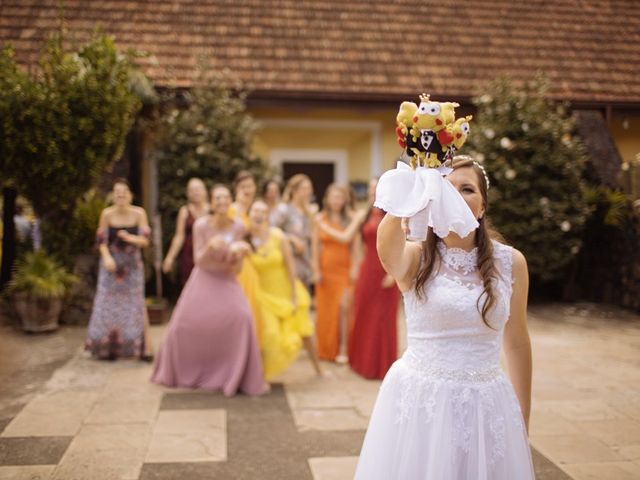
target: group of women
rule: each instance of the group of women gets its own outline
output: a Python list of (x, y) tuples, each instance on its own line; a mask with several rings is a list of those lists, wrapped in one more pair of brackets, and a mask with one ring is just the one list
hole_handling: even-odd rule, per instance
[[(313, 185), (307, 176), (301, 173), (290, 178), (282, 196), (277, 180), (266, 182), (258, 199), (255, 178), (244, 170), (237, 175), (233, 185), (234, 200), (228, 186), (216, 184), (208, 193), (203, 180), (192, 177), (187, 184), (187, 203), (178, 211), (175, 233), (161, 268), (168, 274), (177, 266), (182, 289), (163, 341), (157, 353), (152, 381), (170, 386), (221, 390), (228, 396), (236, 393), (261, 394), (268, 390), (268, 381), (283, 373), (304, 347), (316, 375), (324, 375), (319, 359), (351, 364), (354, 370), (367, 378), (382, 378), (396, 358), (396, 316), (399, 294), (394, 282), (384, 273), (375, 249), (376, 230), (384, 214), (377, 208), (355, 209), (349, 189), (335, 184), (329, 185), (320, 209), (312, 203)], [(99, 280), (86, 346), (98, 357), (114, 359), (120, 356), (138, 356), (149, 361), (153, 358), (147, 332), (140, 249), (147, 245), (150, 231), (144, 210), (131, 205), (131, 193), (125, 180), (117, 180), (112, 191), (114, 204), (103, 212), (98, 233), (101, 256)], [(315, 298), (316, 320), (311, 321), (312, 292)], [(370, 205), (375, 191), (375, 180), (370, 185)]]
[[(334, 184), (327, 189), (319, 214), (311, 204), (312, 186), (308, 176), (296, 175), (290, 179), (281, 202), (275, 182), (268, 182), (262, 199), (256, 200), (256, 183), (251, 175), (242, 171), (235, 183), (235, 203), (227, 186), (213, 185), (209, 206), (203, 182), (193, 178), (188, 185), (189, 204), (178, 213), (177, 230), (163, 267), (168, 273), (179, 253), (183, 288), (156, 359), (152, 381), (170, 386), (200, 388), (259, 395), (269, 391), (268, 381), (285, 369), (305, 346), (316, 373), (323, 374), (317, 358), (347, 363), (366, 378), (383, 378), (356, 470), (356, 480), (444, 478), (464, 480), (479, 479), (535, 479), (527, 433), (531, 398), (531, 348), (527, 326), (528, 273), (524, 255), (501, 242), (486, 217), (489, 180), (483, 168), (470, 157), (453, 157), (446, 180), (464, 201), (477, 227), (463, 238), (453, 231), (439, 237), (430, 226), (424, 242), (408, 242), (403, 220), (374, 208), (354, 210), (348, 190)], [(98, 357), (113, 358), (125, 354), (151, 359), (144, 315), (143, 276), (139, 249), (148, 244), (149, 230), (144, 210), (131, 206), (131, 194), (125, 181), (117, 181), (113, 189), (114, 205), (103, 212), (98, 233), (101, 261), (97, 292), (86, 345)], [(399, 294), (397, 285), (403, 292), (407, 323), (408, 349), (396, 362), (396, 311)], [(309, 288), (313, 283), (316, 298), (315, 347)], [(510, 379), (500, 367), (500, 350), (505, 353)], [(391, 176), (382, 179), (381, 192), (392, 187)], [(371, 182), (370, 200), (377, 186)]]

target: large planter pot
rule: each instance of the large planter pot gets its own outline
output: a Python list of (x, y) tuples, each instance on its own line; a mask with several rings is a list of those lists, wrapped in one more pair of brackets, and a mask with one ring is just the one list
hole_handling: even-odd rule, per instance
[(146, 305), (149, 322), (150, 324), (155, 325), (161, 324), (165, 323), (168, 309), (166, 300), (162, 299), (154, 299), (151, 301), (147, 300), (147, 304)]
[(48, 300), (38, 299), (32, 299), (29, 295), (22, 293), (14, 294), (14, 302), (15, 308), (22, 322), (23, 329), (28, 332), (44, 332), (56, 330), (60, 326), (58, 322), (62, 308), (63, 302), (61, 298), (47, 299)]

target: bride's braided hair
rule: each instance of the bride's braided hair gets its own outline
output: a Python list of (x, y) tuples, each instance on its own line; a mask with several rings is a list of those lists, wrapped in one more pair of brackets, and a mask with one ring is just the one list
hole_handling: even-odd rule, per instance
[[(470, 157), (461, 155), (454, 158), (446, 165), (454, 169), (471, 166), (476, 174), (485, 212), (482, 218), (478, 220), (479, 226), (476, 232), (475, 241), (477, 249), (477, 267), (483, 283), (483, 292), (478, 299), (478, 309), (482, 316), (483, 322), (490, 327), (487, 318), (488, 311), (497, 303), (492, 280), (497, 277), (497, 271), (494, 260), (494, 252), (492, 239), (503, 240), (500, 234), (493, 229), (486, 215), (488, 208), (488, 191), (489, 183), (486, 173), (482, 167)], [(423, 243), (420, 264), (415, 283), (415, 293), (421, 299), (424, 295), (424, 286), (432, 273), (439, 255), (436, 242), (442, 241), (436, 236), (431, 227), (429, 227), (427, 238)], [(484, 296), (484, 302), (480, 308), (480, 301)]]

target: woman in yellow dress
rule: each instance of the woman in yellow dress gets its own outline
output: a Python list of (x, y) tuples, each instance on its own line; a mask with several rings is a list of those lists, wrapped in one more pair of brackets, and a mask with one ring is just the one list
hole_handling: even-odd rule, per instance
[(269, 226), (269, 208), (263, 200), (256, 200), (249, 209), (249, 216), (251, 224), (247, 238), (254, 252), (247, 258), (258, 274), (260, 286), (257, 297), (262, 308), (262, 329), (261, 346), (264, 370), (266, 379), (271, 379), (286, 369), (297, 357), (302, 346), (307, 350), (310, 359), (317, 374), (323, 376), (313, 342), (313, 326), (309, 313), (311, 299), (305, 287), (296, 277), (292, 251), (284, 233), (278, 228)]
[[(235, 200), (229, 209), (228, 214), (230, 218), (240, 220), (248, 231), (250, 225), (248, 213), (249, 208), (255, 199), (257, 187), (253, 174), (245, 170), (241, 170), (236, 176), (234, 180), (233, 185)], [(241, 270), (237, 276), (237, 279), (249, 303), (254, 319), (257, 337), (260, 343), (262, 336), (262, 326), (264, 323), (262, 308), (257, 297), (257, 291), (259, 287), (259, 280), (256, 272), (251, 263), (244, 261)]]
[(242, 170), (237, 173), (233, 183), (234, 195), (234, 201), (229, 210), (229, 215), (242, 221), (247, 229), (249, 227), (249, 220), (248, 211), (256, 196), (257, 188), (256, 182), (252, 173), (246, 170)]

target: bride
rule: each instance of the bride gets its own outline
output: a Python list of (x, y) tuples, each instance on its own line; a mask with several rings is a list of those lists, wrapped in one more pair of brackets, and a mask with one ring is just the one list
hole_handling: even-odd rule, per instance
[[(419, 243), (406, 242), (400, 218), (387, 214), (378, 230), (378, 254), (387, 272), (393, 276), (403, 292), (407, 320), (408, 348), (402, 357), (391, 367), (381, 386), (361, 452), (355, 478), (359, 480), (526, 480), (535, 479), (527, 433), (530, 408), (532, 366), (530, 341), (527, 328), (528, 271), (525, 258), (520, 252), (497, 241), (486, 220), (488, 180), (482, 168), (468, 156), (456, 156), (449, 166), (454, 169), (446, 178), (460, 194), (477, 220), (479, 227), (463, 238), (452, 231), (440, 239), (430, 227), (425, 242)], [(501, 344), (505, 350), (510, 381), (500, 367)], [(378, 197), (385, 194), (381, 178)]]

